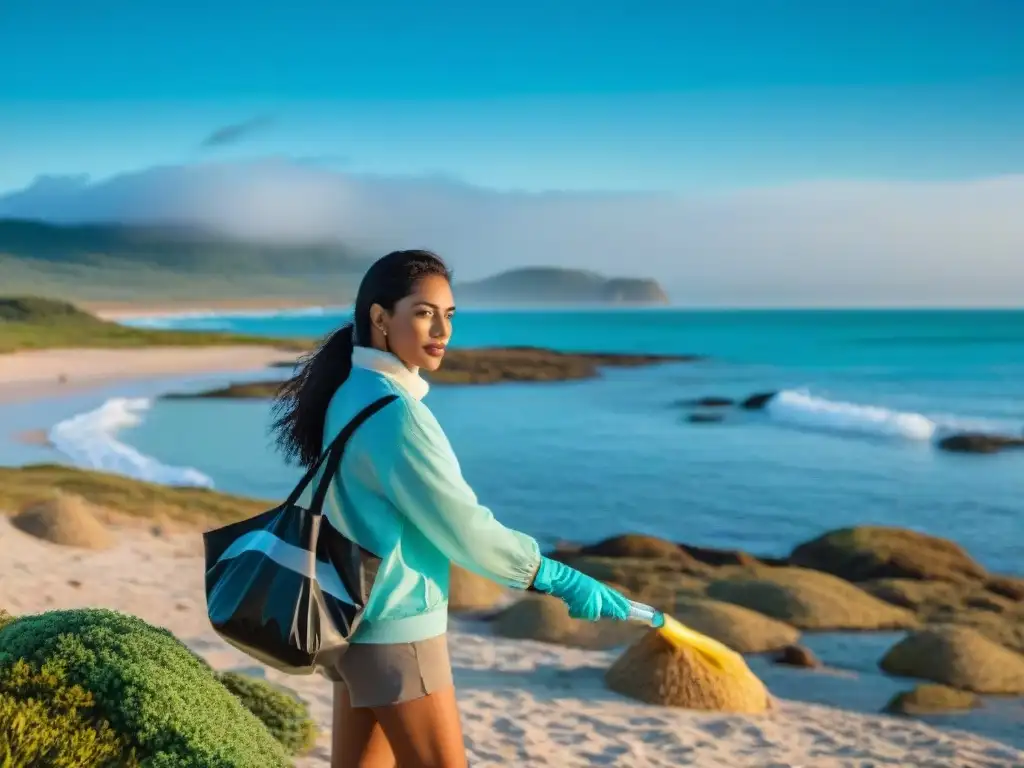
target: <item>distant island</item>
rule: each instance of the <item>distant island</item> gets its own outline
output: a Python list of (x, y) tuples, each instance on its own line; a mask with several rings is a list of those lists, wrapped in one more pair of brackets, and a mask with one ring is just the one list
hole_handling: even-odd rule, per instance
[(456, 283), (455, 288), (459, 304), (505, 304), (528, 305), (581, 304), (648, 305), (668, 304), (668, 297), (663, 288), (654, 279), (640, 278), (610, 278), (595, 272), (584, 270), (550, 267), (530, 267), (510, 270), (476, 282)]
[[(9, 294), (29, 294), (79, 302), (108, 303), (182, 303), (194, 305), (236, 300), (341, 305), (351, 302), (363, 273), (377, 256), (336, 241), (305, 245), (264, 243), (236, 238), (191, 225), (145, 225), (110, 223), (68, 225), (21, 219), (0, 219), (0, 272), (3, 290)], [(550, 305), (557, 304), (640, 305), (665, 304), (669, 300), (661, 286), (652, 279), (604, 276), (590, 271), (542, 266), (511, 270), (476, 282), (457, 283), (457, 296), (461, 305)]]

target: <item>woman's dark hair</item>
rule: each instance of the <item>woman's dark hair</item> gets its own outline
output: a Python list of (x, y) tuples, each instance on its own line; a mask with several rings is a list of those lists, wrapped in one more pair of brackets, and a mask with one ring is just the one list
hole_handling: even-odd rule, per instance
[(315, 350), (299, 360), (295, 375), (281, 386), (276, 396), (272, 411), (277, 415), (273, 425), (277, 445), (288, 461), (310, 467), (321, 454), (326, 413), (332, 397), (350, 373), (353, 346), (371, 346), (370, 308), (377, 303), (390, 312), (399, 300), (413, 293), (419, 280), (427, 276), (436, 275), (451, 280), (450, 271), (440, 257), (427, 250), (404, 250), (390, 253), (376, 261), (367, 271), (359, 286), (354, 307), (353, 320), (335, 331)]

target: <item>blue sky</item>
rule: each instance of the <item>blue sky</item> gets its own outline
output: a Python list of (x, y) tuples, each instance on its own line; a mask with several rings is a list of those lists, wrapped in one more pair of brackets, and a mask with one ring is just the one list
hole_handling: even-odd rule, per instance
[[(1024, 172), (1024, 3), (1017, 0), (935, 0), (644, 2), (527, 0), (511, 6), (476, 2), (284, 3), (265, 0), (159, 3), (148, 0), (32, 0), (0, 8), (0, 47), (8, 64), (0, 81), (0, 191), (23, 187), (38, 174), (87, 173), (100, 177), (153, 165), (280, 155), (353, 172), (445, 175), (497, 189), (695, 190), (767, 185), (813, 179), (958, 179)], [(219, 127), (265, 116), (271, 119), (232, 146), (200, 149), (202, 139)]]
[(424, 246), (440, 250), (466, 279), (525, 264), (554, 264), (657, 277), (679, 302), (717, 305), (1020, 305), (1024, 263), (1024, 0), (665, 0), (524, 0), (514, 5), (473, 2), (326, 2), (95, 0), (22, 0), (0, 4), (0, 215), (61, 220), (193, 220), (249, 237), (309, 240), (335, 237), (376, 250)]

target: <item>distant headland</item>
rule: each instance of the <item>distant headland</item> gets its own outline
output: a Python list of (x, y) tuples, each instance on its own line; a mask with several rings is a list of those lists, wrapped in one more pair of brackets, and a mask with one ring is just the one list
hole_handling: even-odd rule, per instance
[(623, 277), (612, 278), (586, 270), (551, 267), (528, 267), (510, 270), (476, 282), (456, 283), (456, 294), (460, 304), (478, 305), (483, 304), (544, 305), (569, 304), (654, 305), (668, 304), (668, 295), (657, 281), (647, 278)]

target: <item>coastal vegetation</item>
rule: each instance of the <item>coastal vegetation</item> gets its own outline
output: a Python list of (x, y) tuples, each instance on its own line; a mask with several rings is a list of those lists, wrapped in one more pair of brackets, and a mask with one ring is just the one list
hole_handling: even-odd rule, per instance
[(220, 674), (167, 631), (129, 615), (103, 609), (54, 610), (24, 617), (5, 617), (0, 626), (0, 744), (1, 764), (15, 768), (38, 766), (93, 768), (120, 766), (179, 766), (183, 768), (287, 768), (291, 754), (310, 748), (317, 733), (304, 704), (264, 682), (230, 674)]
[(198, 529), (243, 519), (271, 508), (272, 503), (202, 488), (165, 486), (110, 473), (100, 472), (53, 464), (35, 464), (18, 468), (0, 467), (0, 510), (8, 512), (19, 511), (36, 502), (52, 498), (56, 494), (77, 496), (112, 515), (131, 521), (151, 522), (164, 520), (192, 526)]
[[(624, 534), (588, 544), (561, 544), (547, 553), (643, 602), (674, 614), (683, 622), (745, 654), (771, 654), (780, 663), (817, 667), (820, 663), (800, 645), (801, 636), (817, 632), (901, 630), (910, 633), (878, 660), (881, 670), (978, 693), (1024, 694), (1024, 576), (992, 573), (953, 541), (901, 528), (862, 526), (835, 530), (796, 545), (786, 556), (772, 557), (736, 550), (724, 550), (637, 534)], [(0, 510), (21, 511), (53, 495), (78, 496), (119, 523), (173, 521), (184, 529), (203, 529), (249, 516), (273, 506), (270, 502), (201, 489), (164, 487), (115, 475), (38, 464), (17, 469), (0, 469)], [(489, 618), (497, 635), (589, 648), (614, 648), (643, 639), (644, 630), (609, 622), (587, 623), (568, 618), (563, 606), (534, 594), (508, 604), (506, 591), (458, 569), (452, 577), (451, 610), (473, 612)], [(664, 653), (649, 644), (644, 652), (666, 663)], [(678, 657), (680, 664), (694, 661)]]
[(212, 332), (197, 332), (135, 328), (104, 320), (68, 302), (35, 296), (0, 296), (0, 353), (39, 349), (68, 348), (139, 348), (159, 346), (201, 346), (248, 345), (275, 346), (283, 350), (298, 351), (309, 347), (309, 343), (298, 340), (271, 339), (249, 335)]

